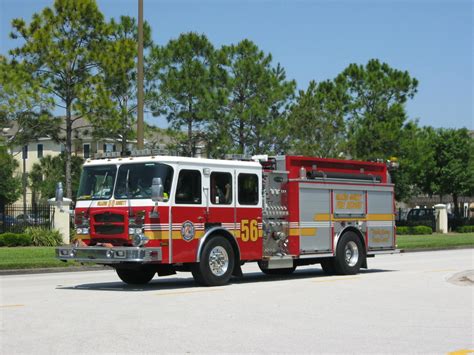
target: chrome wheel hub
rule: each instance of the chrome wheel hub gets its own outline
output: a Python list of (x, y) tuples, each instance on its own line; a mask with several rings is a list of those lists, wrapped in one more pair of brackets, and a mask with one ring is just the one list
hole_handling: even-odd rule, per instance
[(216, 276), (221, 276), (225, 274), (228, 269), (229, 265), (229, 259), (228, 254), (225, 249), (221, 246), (215, 246), (211, 251), (209, 257), (209, 266), (212, 273)]
[(350, 241), (346, 244), (344, 252), (345, 256), (345, 261), (348, 266), (352, 267), (356, 265), (358, 261), (359, 257), (359, 251), (356, 243), (352, 241)]

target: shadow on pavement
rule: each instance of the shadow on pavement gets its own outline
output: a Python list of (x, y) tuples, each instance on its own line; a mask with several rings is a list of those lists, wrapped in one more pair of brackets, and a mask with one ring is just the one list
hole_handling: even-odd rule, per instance
[[(58, 286), (57, 289), (62, 290), (108, 291), (135, 292), (176, 290), (185, 289), (216, 289), (197, 285), (189, 272), (190, 277), (186, 278), (172, 276), (168, 276), (159, 278), (155, 278), (149, 283), (145, 285), (128, 285), (120, 281), (114, 282), (94, 283), (84, 284), (73, 286)], [(244, 273), (244, 277), (233, 277), (230, 281), (228, 285), (219, 287), (227, 287), (236, 284), (236, 285), (262, 282), (287, 281), (302, 279), (309, 279), (314, 278), (319, 279), (345, 277), (343, 276), (333, 276), (327, 275), (320, 269), (308, 269), (304, 270), (296, 270), (292, 275), (266, 275), (261, 272), (254, 272)], [(362, 275), (366, 274), (391, 272), (396, 270), (371, 269), (367, 270), (362, 269), (359, 273)]]

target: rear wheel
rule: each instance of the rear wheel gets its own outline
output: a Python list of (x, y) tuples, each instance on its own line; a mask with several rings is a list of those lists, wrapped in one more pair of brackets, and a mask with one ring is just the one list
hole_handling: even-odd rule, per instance
[(290, 268), (270, 269), (266, 269), (261, 266), (263, 266), (261, 262), (259, 260), (258, 265), (259, 267), (262, 272), (268, 275), (287, 275), (291, 274), (295, 271), (296, 267), (297, 266), (290, 267)]
[(359, 272), (362, 263), (365, 258), (365, 254), (363, 246), (361, 241), (359, 237), (353, 232), (350, 231), (343, 234), (338, 244), (336, 252), (336, 256), (334, 262), (335, 269), (337, 274), (344, 275), (353, 275)]
[(142, 285), (147, 283), (151, 281), (155, 274), (155, 271), (145, 270), (140, 270), (120, 269), (116, 269), (117, 274), (122, 281), (128, 284)]
[(231, 277), (235, 261), (234, 252), (231, 245), (224, 237), (216, 236), (209, 240), (204, 246), (199, 263), (194, 264), (192, 268), (192, 273), (196, 282), (202, 285), (209, 286), (218, 286), (226, 284)]

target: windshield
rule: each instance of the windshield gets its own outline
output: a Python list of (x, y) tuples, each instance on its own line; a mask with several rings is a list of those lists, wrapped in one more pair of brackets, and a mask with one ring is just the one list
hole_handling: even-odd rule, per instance
[(113, 165), (109, 165), (105, 166), (92, 166), (84, 167), (81, 177), (77, 200), (82, 200), (109, 199), (112, 195), (117, 167)]
[(164, 189), (164, 195), (165, 199), (169, 197), (173, 174), (173, 169), (167, 165), (159, 163), (137, 163), (135, 164), (129, 164), (121, 165), (119, 169), (116, 187), (114, 196), (116, 199), (151, 198), (151, 187), (153, 178), (161, 178)]

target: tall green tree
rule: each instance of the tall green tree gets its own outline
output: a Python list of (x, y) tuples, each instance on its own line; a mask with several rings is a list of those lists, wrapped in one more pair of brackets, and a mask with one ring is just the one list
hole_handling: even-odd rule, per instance
[(366, 159), (386, 158), (397, 155), (403, 126), (407, 118), (404, 104), (407, 100), (413, 98), (417, 90), (418, 81), (410, 76), (407, 71), (402, 71), (392, 68), (387, 64), (373, 58), (365, 65), (350, 64), (337, 78), (346, 85), (347, 91), (350, 98), (347, 117), (348, 131), (347, 151), (355, 158)]
[(65, 175), (66, 197), (72, 197), (71, 155), (72, 151), (73, 123), (95, 109), (93, 105), (83, 105), (83, 101), (93, 96), (99, 101), (106, 102), (106, 100), (95, 94), (95, 88), (100, 85), (100, 78), (97, 73), (98, 55), (103, 49), (107, 27), (102, 14), (99, 10), (94, 0), (56, 0), (51, 8), (47, 7), (40, 12), (33, 15), (31, 22), (27, 24), (23, 19), (15, 19), (12, 23), (13, 27), (12, 38), (21, 38), (24, 43), (10, 52), (14, 58), (26, 66), (32, 77), (54, 100), (55, 105), (65, 112), (63, 132), (57, 136), (64, 142), (65, 150)]
[(42, 88), (39, 82), (32, 77), (28, 69), (29, 67), (24, 63), (8, 60), (5, 56), (0, 56), (0, 127), (4, 128), (11, 125), (13, 121), (17, 121), (17, 123), (20, 128), (11, 144), (22, 145), (30, 139), (34, 137), (57, 129), (57, 121), (51, 119), (50, 111), (53, 103), (51, 99)]
[(425, 185), (425, 192), (429, 194), (436, 194), (442, 196), (447, 195), (451, 195), (455, 206), (455, 215), (459, 217), (459, 206), (458, 204), (460, 196), (474, 196), (474, 140), (471, 138), (467, 129), (437, 129), (432, 142), (434, 163), (431, 169), (425, 169), (426, 182)]
[(396, 157), (399, 164), (399, 168), (391, 172), (392, 181), (395, 185), (395, 196), (398, 201), (407, 201), (412, 197), (431, 190), (430, 182), (430, 177), (434, 168), (434, 155), (433, 144), (434, 130), (430, 127), (419, 127), (416, 121), (409, 121), (404, 126), (401, 131), (397, 156)]
[(227, 102), (220, 114), (213, 123), (213, 137), (214, 141), (222, 140), (213, 149), (217, 150), (218, 146), (223, 147), (229, 152), (255, 154), (283, 150), (287, 135), (285, 130), (286, 126), (285, 122), (290, 101), (294, 94), (296, 82), (287, 80), (285, 70), (279, 64), (272, 66), (272, 56), (263, 52), (256, 44), (246, 38), (236, 45), (224, 46), (217, 53), (220, 67), (226, 71), (225, 85)]
[(6, 204), (12, 203), (16, 201), (21, 195), (21, 191), (22, 185), (21, 178), (15, 175), (15, 171), (18, 165), (18, 164), (8, 152), (6, 146), (0, 145), (0, 167), (1, 165), (0, 174), (0, 206)]
[(345, 90), (344, 86), (337, 81), (327, 81), (318, 83), (311, 81), (306, 91), (300, 91), (295, 103), (291, 108), (289, 118), (290, 130), (292, 139), (291, 146), (292, 153), (322, 157), (337, 157), (344, 152), (345, 134), (345, 124), (344, 119), (347, 112), (348, 97)]
[(153, 115), (164, 115), (173, 129), (186, 131), (186, 139), (183, 148), (185, 154), (192, 156), (196, 153), (197, 146), (206, 139), (206, 128), (211, 118), (215, 116), (220, 103), (223, 99), (216, 82), (219, 78), (215, 61), (215, 49), (205, 35), (190, 32), (180, 35), (178, 39), (172, 40), (163, 47), (156, 47), (152, 50), (151, 59), (155, 84), (155, 90), (152, 105)]
[[(56, 156), (47, 155), (41, 158), (39, 162), (34, 164), (29, 175), (29, 181), (31, 189), (34, 195), (34, 200), (40, 200), (45, 201), (50, 198), (55, 196), (55, 191), (57, 182), (61, 182), (64, 184), (66, 178), (65, 173), (66, 158), (64, 153)], [(72, 156), (72, 191), (75, 197), (79, 185), (83, 159), (76, 156)]]
[[(104, 45), (103, 51), (99, 56), (100, 71), (103, 78), (103, 85), (97, 87), (103, 90), (100, 96), (109, 98), (109, 102), (97, 108), (90, 118), (94, 127), (94, 135), (99, 138), (112, 138), (121, 144), (122, 154), (126, 153), (127, 143), (135, 137), (135, 129), (137, 106), (137, 49), (138, 27), (135, 19), (128, 16), (121, 16), (118, 22), (111, 19), (108, 38)], [(144, 48), (146, 52), (152, 45), (150, 26), (145, 21), (144, 26)], [(148, 90), (146, 90), (145, 97), (148, 102)]]

